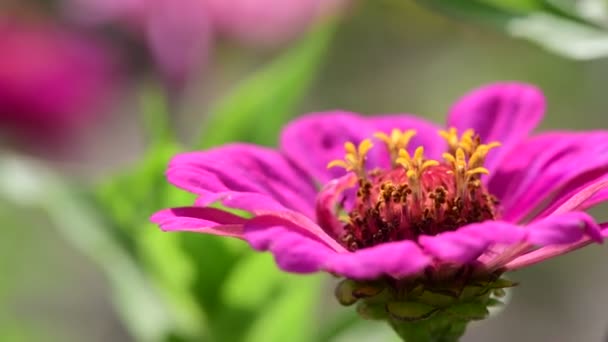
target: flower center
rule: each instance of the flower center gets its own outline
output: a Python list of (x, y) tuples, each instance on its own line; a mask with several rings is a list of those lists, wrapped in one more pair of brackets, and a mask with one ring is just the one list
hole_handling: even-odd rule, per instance
[(411, 156), (406, 149), (409, 142), (416, 132), (412, 130), (402, 131), (395, 129), (389, 135), (377, 132), (374, 136), (385, 144), (391, 157), (392, 168), (365, 171), (365, 163), (368, 152), (372, 149), (373, 145), (370, 139), (365, 139), (357, 146), (348, 141), (345, 145), (346, 154), (344, 160), (336, 160), (329, 163), (328, 167), (338, 166), (355, 173), (358, 179), (356, 198), (350, 212), (340, 218), (344, 225), (343, 235), (339, 239), (348, 250), (356, 250), (387, 242), (403, 240), (416, 240), (421, 235), (434, 235), (442, 232), (454, 230), (470, 223), (496, 219), (498, 200), (487, 191), (480, 179), (481, 175), (490, 173), (483, 165), (489, 150), (500, 145), (496, 142), (481, 144), (479, 136), (472, 130), (467, 130), (459, 138), (456, 129), (452, 128), (446, 131), (440, 131), (439, 135), (447, 141), (449, 149), (443, 156), (443, 161), (424, 158), (424, 148), (419, 146)]

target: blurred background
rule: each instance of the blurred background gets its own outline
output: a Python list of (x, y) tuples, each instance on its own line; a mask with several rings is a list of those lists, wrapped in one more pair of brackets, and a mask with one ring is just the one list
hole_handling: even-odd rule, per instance
[[(441, 123), (450, 104), (465, 92), (486, 82), (517, 80), (534, 83), (544, 90), (550, 107), (540, 129), (584, 130), (607, 128), (605, 85), (608, 69), (605, 45), (606, 2), (579, 1), (588, 7), (572, 9), (555, 0), (551, 6), (533, 7), (543, 1), (505, 1), (501, 7), (494, 1), (479, 1), (481, 8), (454, 7), (441, 1), (416, 1), (294, 0), (123, 0), (2, 0), (0, 10), (0, 222), (0, 341), (268, 341), (290, 339), (301, 341), (394, 341), (392, 333), (384, 324), (357, 320), (350, 308), (341, 308), (332, 298), (334, 279), (327, 275), (298, 277), (280, 274), (269, 255), (253, 255), (241, 243), (192, 234), (162, 234), (146, 218), (156, 209), (188, 203), (192, 199), (164, 185), (163, 170), (169, 155), (179, 150), (203, 148), (235, 140), (274, 145), (279, 127), (294, 116), (313, 111), (341, 109), (368, 114), (414, 113)], [(608, 256), (606, 246), (593, 246), (510, 275), (521, 284), (511, 292), (510, 304), (496, 317), (471, 326), (462, 341), (605, 341), (608, 331), (608, 271), (603, 262)], [(513, 26), (532, 15), (551, 15), (564, 21), (538, 21), (536, 26)], [(594, 214), (607, 219), (604, 208)]]

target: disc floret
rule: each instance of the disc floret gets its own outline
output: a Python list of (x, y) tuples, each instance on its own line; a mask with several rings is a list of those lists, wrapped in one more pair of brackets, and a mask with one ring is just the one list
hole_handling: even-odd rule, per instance
[(409, 141), (415, 134), (414, 130), (403, 131), (393, 130), (390, 136), (377, 132), (375, 136), (384, 142), (391, 156), (391, 167), (386, 169), (377, 168), (368, 172), (364, 170), (366, 154), (373, 148), (370, 139), (363, 140), (356, 149), (353, 143), (345, 144), (346, 155), (344, 159), (331, 162), (328, 167), (340, 166), (355, 173), (359, 178), (357, 196), (350, 211), (343, 209), (348, 212), (341, 241), (351, 251), (383, 243), (408, 239), (415, 240), (421, 235), (435, 235), (441, 232), (455, 230), (467, 224), (495, 219), (497, 215), (497, 200), (484, 188), (479, 177), (490, 172), (483, 165), (490, 150), (500, 145), (496, 142), (483, 144), (473, 130), (466, 130), (459, 140), (457, 131), (453, 128), (438, 133), (448, 142), (449, 151), (443, 154), (444, 161), (426, 158), (424, 154), (424, 147), (420, 146), (415, 149), (413, 155), (407, 149)]

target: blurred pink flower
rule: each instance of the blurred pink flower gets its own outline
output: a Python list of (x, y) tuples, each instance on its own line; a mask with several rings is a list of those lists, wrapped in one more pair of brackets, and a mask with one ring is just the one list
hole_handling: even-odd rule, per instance
[(178, 1), (166, 0), (65, 0), (65, 10), (68, 16), (83, 24), (92, 25), (118, 24), (145, 41), (159, 70), (172, 85), (181, 84), (189, 73), (194, 72), (206, 59), (209, 48), (211, 30), (204, 3), (200, 0), (182, 0)]
[(182, 81), (206, 61), (213, 38), (218, 35), (237, 40), (248, 45), (274, 45), (282, 43), (302, 32), (321, 16), (332, 13), (342, 6), (345, 0), (184, 0), (177, 1), (164, 0), (66, 0), (65, 9), (69, 16), (80, 22), (88, 24), (112, 24), (118, 22), (131, 31), (143, 36), (161, 72), (171, 80)]
[(61, 29), (52, 23), (34, 19), (17, 20), (16, 18), (0, 17), (0, 96), (0, 129), (17, 139), (39, 140), (39, 138), (58, 140), (62, 140), (88, 125), (101, 113), (100, 107), (108, 101), (118, 79), (118, 58), (109, 51), (106, 46), (79, 34)]

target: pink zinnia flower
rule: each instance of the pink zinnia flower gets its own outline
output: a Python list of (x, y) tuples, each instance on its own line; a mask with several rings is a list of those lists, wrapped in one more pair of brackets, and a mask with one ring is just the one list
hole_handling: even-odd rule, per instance
[(260, 45), (269, 46), (281, 44), (306, 30), (318, 18), (332, 13), (344, 6), (345, 0), (184, 0), (177, 1), (166, 0), (65, 0), (64, 8), (68, 16), (84, 24), (119, 24), (142, 38), (146, 43), (159, 69), (171, 82), (180, 84), (192, 73), (202, 66), (210, 53), (212, 41), (219, 35), (251, 45)]
[(88, 37), (63, 29), (52, 23), (43, 20), (0, 17), (0, 111), (0, 128), (19, 139), (46, 143), (51, 139), (63, 139), (74, 134), (94, 121), (101, 114), (100, 107), (108, 103), (115, 88), (119, 72), (118, 59), (105, 45)]
[[(483, 310), (492, 303), (491, 295), (501, 295), (502, 288), (513, 284), (498, 278), (505, 272), (531, 265), (594, 242), (601, 242), (606, 223), (598, 224), (585, 211), (608, 198), (608, 131), (580, 132), (561, 131), (530, 135), (545, 112), (545, 101), (540, 91), (533, 86), (515, 83), (501, 83), (483, 87), (468, 94), (451, 108), (445, 128), (407, 114), (367, 117), (341, 111), (312, 114), (292, 121), (282, 132), (280, 148), (276, 150), (245, 144), (233, 144), (206, 151), (180, 154), (171, 161), (167, 174), (169, 182), (199, 196), (194, 206), (162, 210), (151, 218), (165, 231), (181, 230), (236, 237), (245, 240), (256, 250), (272, 252), (279, 267), (287, 272), (306, 273), (325, 271), (349, 279), (338, 287), (337, 294), (342, 303), (351, 304), (361, 298), (368, 299), (358, 311), (367, 316), (388, 315), (392, 323), (426, 318), (434, 314), (459, 315), (464, 309), (449, 311), (454, 304), (481, 304)], [(209, 206), (218, 202), (226, 207), (240, 209), (252, 214), (246, 218)], [(465, 313), (461, 320), (483, 318), (483, 312)], [(382, 305), (379, 314), (374, 308), (379, 301)]]
[(198, 0), (182, 0), (178, 1), (166, 0), (65, 0), (64, 9), (68, 16), (85, 25), (119, 24), (129, 32), (145, 41), (158, 68), (168, 82), (174, 85), (179, 85), (206, 60), (211, 40), (211, 27), (204, 1)]

